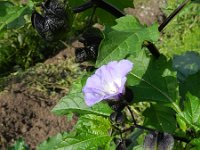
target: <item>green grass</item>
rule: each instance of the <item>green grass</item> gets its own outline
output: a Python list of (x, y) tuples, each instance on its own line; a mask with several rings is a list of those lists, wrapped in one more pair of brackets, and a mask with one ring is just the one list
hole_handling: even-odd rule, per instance
[[(200, 35), (200, 25), (199, 27), (200, 21), (200, 9), (199, 4), (195, 3), (190, 3), (176, 16), (164, 30), (164, 32), (158, 44), (159, 46), (160, 52), (169, 57), (173, 57), (174, 55), (181, 54), (187, 51), (195, 51), (199, 53), (200, 53), (200, 41), (199, 43)], [(169, 11), (172, 12), (172, 9), (177, 7), (177, 3), (175, 4), (174, 0), (172, 4), (172, 0), (169, 3), (168, 10), (164, 10), (165, 14), (169, 14)]]

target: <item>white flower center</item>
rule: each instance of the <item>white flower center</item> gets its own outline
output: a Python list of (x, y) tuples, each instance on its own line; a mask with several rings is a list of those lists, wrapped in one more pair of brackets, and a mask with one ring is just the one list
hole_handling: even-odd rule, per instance
[(116, 93), (117, 94), (118, 93), (121, 82), (119, 79), (114, 81), (108, 82), (106, 82), (104, 86), (104, 91), (110, 94), (115, 94)]

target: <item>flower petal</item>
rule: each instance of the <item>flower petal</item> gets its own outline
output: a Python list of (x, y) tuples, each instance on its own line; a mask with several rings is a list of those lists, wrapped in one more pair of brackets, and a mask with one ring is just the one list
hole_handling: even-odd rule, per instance
[(124, 93), (125, 89), (126, 75), (132, 70), (133, 64), (133, 63), (128, 60), (122, 60), (118, 62), (117, 61), (113, 61), (109, 63), (106, 65), (101, 66), (100, 68), (96, 70), (95, 74), (88, 78), (88, 79), (84, 88), (83, 89), (84, 97), (85, 101), (88, 106), (91, 106), (105, 99), (113, 98), (117, 98), (118, 96), (119, 95)]

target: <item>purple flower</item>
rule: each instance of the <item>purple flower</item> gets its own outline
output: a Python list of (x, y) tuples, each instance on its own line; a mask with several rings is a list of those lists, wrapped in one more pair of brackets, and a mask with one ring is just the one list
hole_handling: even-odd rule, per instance
[(127, 79), (126, 76), (132, 69), (133, 67), (133, 63), (128, 60), (122, 60), (118, 62), (117, 61), (113, 61), (109, 63), (106, 65), (101, 66), (100, 68), (96, 70), (95, 74), (88, 78), (85, 86), (83, 89), (84, 96), (85, 102), (88, 106), (91, 106), (103, 100), (108, 99), (116, 99), (125, 92), (125, 83)]

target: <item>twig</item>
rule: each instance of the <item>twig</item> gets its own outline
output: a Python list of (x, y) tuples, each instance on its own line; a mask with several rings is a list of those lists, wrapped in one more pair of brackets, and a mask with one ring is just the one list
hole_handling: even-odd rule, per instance
[(93, 3), (90, 1), (87, 2), (77, 7), (72, 8), (72, 11), (75, 13), (79, 13), (84, 11), (88, 9), (93, 7)]
[(79, 13), (93, 7), (97, 7), (101, 8), (110, 13), (114, 16), (118, 18), (124, 16), (125, 14), (114, 6), (109, 3), (104, 1), (105, 0), (91, 0), (79, 6), (72, 9), (74, 13)]
[(185, 0), (182, 4), (169, 15), (159, 27), (158, 29), (160, 33), (163, 29), (164, 29), (173, 18), (185, 7), (183, 6), (187, 6), (185, 5), (191, 0)]
[(108, 12), (109, 12), (113, 15), (118, 18), (121, 17), (125, 16), (125, 14), (121, 11), (111, 4), (103, 0), (91, 0), (94, 1), (97, 5), (97, 7), (99, 7), (107, 11)]
[(131, 115), (132, 119), (134, 123), (135, 126), (137, 123), (134, 117), (134, 115), (130, 107), (130, 106), (127, 105), (127, 109), (128, 109)]

